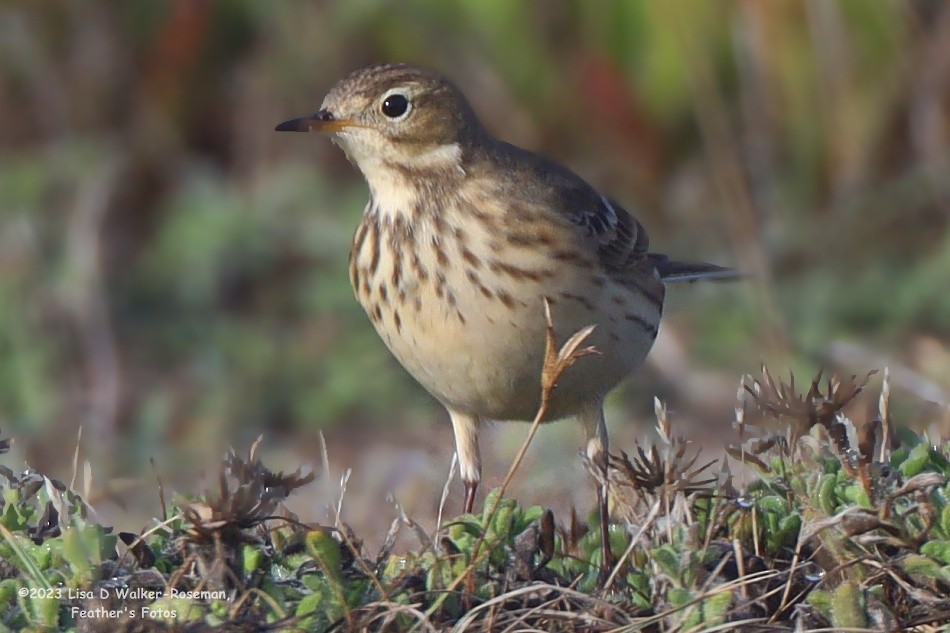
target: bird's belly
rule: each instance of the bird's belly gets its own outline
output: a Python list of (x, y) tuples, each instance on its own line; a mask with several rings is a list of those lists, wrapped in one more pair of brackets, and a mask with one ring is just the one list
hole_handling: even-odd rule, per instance
[(467, 229), (467, 241), (446, 226), (416, 226), (411, 230), (399, 218), (387, 225), (368, 215), (356, 235), (350, 263), (350, 277), (359, 300), (379, 334), (396, 358), (425, 389), (451, 409), (479, 417), (503, 420), (532, 420), (540, 401), (540, 379), (545, 349), (544, 297), (549, 300), (558, 346), (583, 327), (597, 326), (588, 340), (601, 354), (584, 357), (565, 372), (554, 391), (547, 418), (555, 419), (572, 415), (607, 392), (642, 363), (655, 338), (663, 301), (663, 288), (658, 279), (645, 279), (642, 289), (618, 281), (576, 261), (563, 263), (539, 256), (539, 251), (508, 245), (500, 251), (486, 227)]
[(587, 325), (597, 326), (587, 343), (595, 346), (601, 354), (582, 358), (563, 375), (551, 399), (548, 420), (569, 416), (593, 400), (599, 398), (640, 365), (652, 345), (660, 315), (658, 307), (646, 304), (634, 292), (605, 282), (603, 289), (561, 278), (558, 283), (524, 282), (506, 285), (504, 291), (447, 275), (440, 292), (419, 286), (406, 299), (402, 308), (378, 309), (361, 300), (376, 329), (396, 358), (425, 389), (451, 409), (485, 418), (504, 420), (532, 420), (540, 403), (540, 381), (546, 338), (543, 297), (549, 298), (558, 346)]

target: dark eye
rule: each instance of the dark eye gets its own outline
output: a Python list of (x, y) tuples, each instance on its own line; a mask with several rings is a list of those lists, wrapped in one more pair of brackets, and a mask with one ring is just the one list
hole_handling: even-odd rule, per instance
[(410, 104), (408, 98), (404, 95), (396, 93), (388, 96), (382, 101), (382, 111), (384, 115), (390, 118), (398, 118), (404, 115), (409, 109)]

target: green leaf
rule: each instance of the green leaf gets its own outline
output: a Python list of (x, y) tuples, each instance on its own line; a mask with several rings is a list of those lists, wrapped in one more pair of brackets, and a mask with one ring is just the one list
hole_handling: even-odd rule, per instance
[(486, 496), (483, 507), (483, 511), (481, 517), (482, 524), (487, 520), (489, 511), (494, 505), (500, 493), (500, 488), (495, 488), (489, 492)]
[(688, 590), (680, 588), (670, 588), (668, 595), (668, 600), (672, 606), (677, 607), (687, 604), (693, 599), (693, 595)]
[(922, 555), (909, 555), (903, 561), (903, 567), (905, 571), (911, 574), (916, 574), (932, 578), (941, 578), (943, 574), (940, 565), (930, 557)]
[(526, 529), (533, 523), (540, 520), (544, 514), (545, 508), (538, 505), (534, 505), (524, 509), (521, 514), (514, 529), (519, 533), (523, 532)]
[(845, 499), (853, 503), (862, 507), (869, 508), (873, 507), (871, 500), (863, 486), (859, 483), (854, 483), (844, 488), (844, 495)]
[(898, 467), (899, 471), (906, 477), (912, 477), (922, 472), (929, 462), (930, 452), (930, 447), (924, 442), (919, 442), (911, 451), (907, 458)]
[(920, 552), (925, 555), (937, 560), (944, 564), (950, 564), (950, 540), (934, 540), (924, 544), (920, 548)]
[(260, 569), (264, 561), (264, 552), (258, 547), (250, 545), (245, 545), (242, 551), (242, 560), (244, 573), (249, 575)]
[(835, 492), (837, 480), (836, 475), (824, 474), (821, 478), (817, 494), (817, 501), (818, 505), (825, 514), (830, 516), (834, 514), (837, 506), (837, 496)]
[(670, 545), (664, 545), (652, 550), (650, 554), (653, 561), (669, 576), (673, 579), (678, 581), (680, 574), (680, 566), (679, 568), (680, 556)]
[(8, 606), (14, 603), (17, 595), (18, 584), (16, 580), (12, 578), (6, 578), (0, 582), (0, 607)]
[(323, 595), (319, 593), (313, 593), (303, 598), (299, 603), (295, 612), (296, 617), (301, 617), (309, 615), (318, 611), (324, 599)]
[(9, 549), (11, 554), (4, 559), (11, 562), (24, 572), (34, 586), (50, 589), (51, 585), (37, 565), (32, 557), (27, 552), (29, 548), (33, 545), (26, 537), (3, 530), (1, 535), (5, 538), (4, 549)]
[(831, 616), (832, 626), (862, 629), (868, 627), (868, 620), (861, 588), (852, 581), (845, 581), (835, 589), (831, 602)]
[(7, 503), (3, 513), (0, 517), (0, 522), (12, 532), (18, 532), (25, 531), (28, 526), (28, 516), (24, 514), (20, 506), (11, 503)]
[(45, 570), (49, 568), (51, 564), (53, 556), (50, 541), (47, 541), (39, 545), (34, 545), (28, 553), (28, 555), (31, 555), (37, 566), (41, 570)]
[(115, 557), (117, 538), (114, 534), (106, 534), (103, 528), (98, 525), (90, 525), (83, 527), (70, 527), (62, 534), (63, 550), (63, 556), (77, 574), (89, 574), (94, 567), (102, 564), (106, 560)]
[(776, 495), (768, 495), (761, 497), (758, 501), (758, 506), (763, 512), (779, 515), (785, 515), (789, 513), (790, 509), (787, 500)]
[(733, 601), (733, 595), (731, 591), (722, 591), (704, 600), (701, 607), (702, 613), (702, 623), (707, 626), (720, 624), (724, 623)]
[(491, 524), (488, 528), (486, 539), (498, 542), (507, 542), (511, 534), (511, 531), (517, 509), (516, 502), (512, 499), (504, 499), (500, 502)]
[(38, 624), (44, 629), (59, 629), (59, 609), (60, 605), (58, 599), (51, 597), (36, 598), (27, 598), (25, 601), (29, 615), (30, 620)]
[(781, 546), (790, 547), (794, 546), (797, 541), (799, 532), (802, 524), (802, 520), (800, 516), (796, 514), (791, 514), (779, 520), (779, 526), (778, 539)]
[(307, 533), (305, 540), (307, 552), (317, 561), (327, 578), (339, 586), (342, 582), (342, 553), (340, 545), (332, 537), (329, 532), (322, 530), (313, 530)]
[(831, 618), (832, 601), (832, 595), (830, 591), (822, 590), (813, 590), (806, 599), (806, 602), (820, 611), (825, 617), (829, 619)]

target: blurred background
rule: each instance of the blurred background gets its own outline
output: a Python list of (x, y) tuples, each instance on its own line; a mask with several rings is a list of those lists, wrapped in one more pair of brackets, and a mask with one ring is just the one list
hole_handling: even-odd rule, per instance
[[(355, 0), (335, 2), (73, 0), (0, 5), (0, 435), (17, 438), (16, 460), (69, 480), (78, 441), (80, 462), (90, 460), (92, 498), (126, 530), (143, 524), (129, 517), (158, 512), (147, 458), (185, 490), (195, 489), (190, 477), (232, 444), (243, 449), (261, 432), (271, 462), (293, 468), (303, 459), (321, 469), (319, 431), (326, 436), (331, 471), (296, 497), (302, 518), (323, 519), (345, 468), (351, 468), (349, 519), (358, 525), (377, 516), (389, 489), (422, 524), (431, 527), (454, 447), (447, 417), (390, 357), (352, 296), (346, 272), (349, 245), (368, 193), (358, 173), (324, 137), (273, 133), (275, 123), (314, 111), (337, 79), (370, 61), (408, 61), (432, 67), (452, 77), (496, 136), (561, 160), (633, 211), (650, 231), (653, 247), (673, 255), (735, 265), (755, 273), (746, 283), (677, 287), (649, 364), (610, 400), (614, 447), (628, 449), (652, 427), (653, 395), (666, 401), (681, 429), (721, 444), (728, 439), (738, 378), (767, 361), (778, 374), (792, 368), (802, 382), (820, 367), (849, 374), (890, 366), (896, 408), (910, 424), (946, 417), (950, 371), (950, 3), (933, 0), (645, 0), (624, 2)], [(541, 429), (514, 490), (523, 501), (588, 511), (594, 496), (579, 458), (580, 431), (568, 423)], [(493, 425), (484, 436), (486, 489), (499, 483), (528, 426)], [(393, 515), (364, 533), (381, 536)], [(447, 509), (459, 510), (457, 481)]]

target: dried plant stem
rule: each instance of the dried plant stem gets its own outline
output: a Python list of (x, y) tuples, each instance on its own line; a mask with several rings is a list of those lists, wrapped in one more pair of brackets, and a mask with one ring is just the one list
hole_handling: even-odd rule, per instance
[[(673, 615), (697, 605), (712, 597), (725, 592), (732, 592), (745, 586), (775, 578), (782, 573), (776, 570), (764, 570), (720, 585), (711, 590), (706, 591), (684, 603), (638, 621), (635, 628), (624, 628), (612, 629), (611, 633), (635, 630), (641, 631), (646, 630), (651, 626), (661, 622)], [(713, 627), (700, 629), (703, 633), (715, 631), (729, 631), (742, 630), (742, 624), (764, 622), (766, 618), (752, 618), (752, 619), (729, 622)], [(758, 598), (761, 600), (765, 597), (781, 591), (779, 587)], [(844, 629), (833, 629), (837, 631)]]
[(761, 551), (760, 547), (758, 529), (759, 531), (757, 512), (757, 507), (753, 505), (751, 513), (752, 517), (752, 532), (754, 547), (754, 552), (756, 556), (761, 556)]
[[(488, 526), (494, 518), (503, 496), (519, 467), (535, 434), (547, 411), (548, 399), (547, 395), (542, 395), (542, 400), (531, 427), (508, 471), (490, 508), (483, 523)], [(471, 561), (464, 571), (441, 593), (426, 612), (426, 616), (430, 616), (438, 610), (446, 598), (463, 582), (469, 577), (484, 556), (481, 550), (485, 537), (484, 531), (473, 547)]]
[(369, 567), (363, 558), (359, 549), (349, 536), (347, 529), (338, 529), (337, 531), (346, 547), (349, 549), (353, 556), (354, 563), (358, 566), (365, 577), (369, 579), (379, 593), (382, 600), (389, 601), (391, 597), (388, 590), (384, 587), (375, 573)]
[(440, 531), (443, 523), (444, 509), (449, 493), (451, 484), (455, 477), (457, 462), (458, 464), (458, 454), (453, 452), (452, 458), (448, 475), (444, 485), (439, 505), (436, 526), (436, 534)]
[(78, 470), (79, 458), (83, 427), (81, 423), (78, 428), (76, 446), (73, 457), (72, 466), (72, 473), (69, 485), (69, 490), (75, 490), (75, 486)]
[[(549, 301), (545, 297), (543, 303), (546, 326), (546, 346), (541, 378), (541, 395), (540, 404), (528, 433), (513, 461), (483, 521), (486, 526), (491, 524), (507, 489), (519, 468), (541, 422), (545, 419), (549, 405), (551, 393), (563, 372), (581, 357), (598, 353), (593, 347), (581, 347), (582, 343), (587, 339), (594, 330), (594, 326), (589, 326), (575, 333), (558, 349), (556, 343)], [(426, 612), (426, 616), (431, 616), (460, 584), (470, 577), (475, 568), (482, 560), (485, 554), (481, 551), (486, 536), (483, 531), (473, 547), (471, 561), (464, 571), (455, 579), (433, 603)]]
[[(539, 583), (512, 590), (491, 599), (475, 607), (456, 623), (452, 630), (457, 631), (471, 630), (468, 627), (475, 622), (479, 613), (510, 600), (521, 595), (536, 593), (543, 594), (547, 592), (557, 593), (561, 596), (578, 600), (589, 601), (597, 599), (568, 587), (563, 587), (547, 584)], [(590, 613), (584, 613), (583, 616), (589, 624), (593, 622), (606, 622)], [(578, 617), (573, 614), (559, 614), (574, 619)], [(531, 629), (523, 628), (517, 630), (533, 630)], [(618, 630), (630, 630), (625, 627)]]
[(880, 462), (886, 462), (889, 454), (889, 444), (891, 429), (891, 423), (889, 402), (890, 388), (890, 378), (889, 367), (885, 366), (879, 402), (879, 413), (881, 420), (881, 441), (879, 459)]
[(168, 521), (168, 514), (163, 481), (156, 465), (154, 457), (149, 457), (149, 463), (157, 482), (159, 499), (162, 510), (162, 521)]
[(659, 513), (660, 507), (660, 499), (653, 505), (648, 515), (645, 520), (631, 540), (628, 546), (617, 562), (604, 584), (605, 589), (610, 587), (614, 581), (624, 563), (631, 553), (636, 544), (642, 536), (651, 525)]
[(773, 613), (769, 621), (770, 623), (775, 621), (779, 615), (787, 609), (788, 605), (788, 599), (790, 595), (795, 572), (798, 568), (801, 554), (801, 549), (805, 541), (801, 536), (800, 532), (796, 545), (792, 560), (789, 568), (787, 572), (788, 577), (783, 590), (779, 608)]
[(19, 545), (17, 539), (6, 526), (0, 523), (0, 534), (9, 546), (15, 556), (27, 573), (32, 582), (47, 591), (51, 591), (52, 587), (49, 581), (36, 564), (33, 558), (25, 553)]

